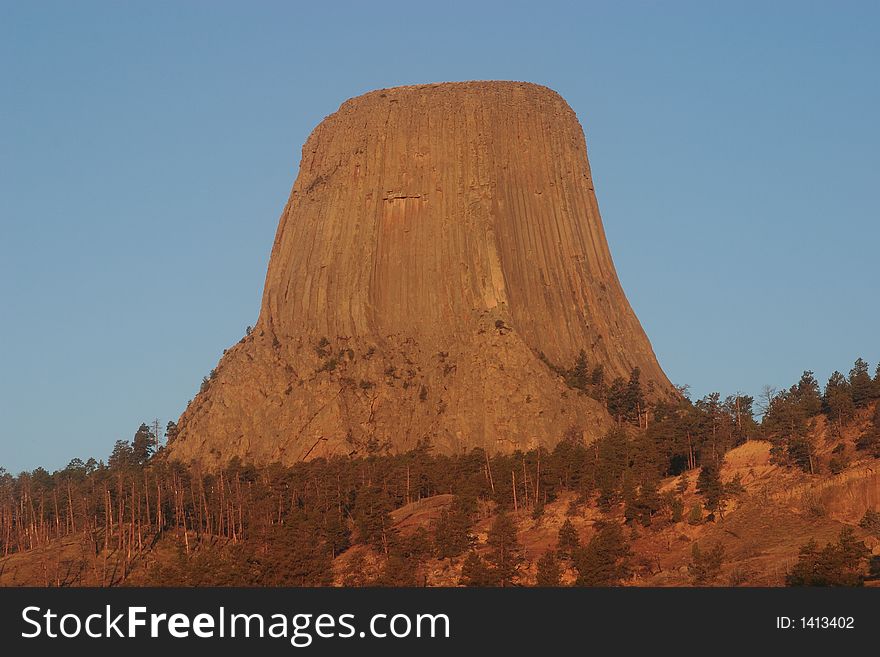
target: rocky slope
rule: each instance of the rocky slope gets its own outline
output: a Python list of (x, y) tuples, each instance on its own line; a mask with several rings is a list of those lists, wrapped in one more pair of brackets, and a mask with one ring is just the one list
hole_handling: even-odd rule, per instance
[(180, 418), (180, 435), (170, 449), (173, 458), (218, 464), (236, 455), (257, 462), (290, 462), (331, 454), (410, 449), (424, 439), (446, 453), (479, 446), (495, 451), (554, 444), (568, 427), (578, 426), (588, 438), (603, 432), (611, 421), (599, 402), (570, 392), (539, 356), (569, 367), (583, 348), (591, 365), (603, 364), (608, 380), (639, 367), (657, 395), (674, 394), (619, 283), (607, 245), (593, 189), (583, 132), (573, 111), (558, 94), (542, 86), (513, 82), (472, 82), (403, 87), (372, 92), (348, 101), (316, 128), (304, 146), (300, 170), (281, 220), (272, 250), (260, 315), (254, 331), (225, 354), (209, 383)]

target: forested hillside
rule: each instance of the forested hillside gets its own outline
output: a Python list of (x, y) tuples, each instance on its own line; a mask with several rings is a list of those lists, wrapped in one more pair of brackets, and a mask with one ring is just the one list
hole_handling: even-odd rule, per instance
[(873, 377), (861, 359), (846, 376), (835, 372), (822, 389), (810, 371), (786, 391), (765, 390), (759, 400), (744, 395), (652, 402), (640, 387), (638, 373), (607, 385), (583, 361), (555, 371), (567, 382), (572, 395), (590, 394), (605, 402), (619, 426), (587, 445), (578, 426), (562, 427), (556, 448), (492, 456), (479, 448), (453, 457), (435, 453), (428, 442), (405, 454), (384, 454), (377, 444), (369, 457), (317, 459), (285, 467), (277, 464), (258, 468), (237, 460), (214, 472), (168, 460), (166, 444), (175, 440), (176, 427), (169, 422), (164, 439), (143, 423), (131, 441), (119, 441), (106, 461), (76, 460), (54, 474), (40, 469), (15, 476), (0, 470), (0, 585), (444, 585), (783, 584), (860, 584), (874, 581), (880, 532), (876, 467), (880, 452), (880, 367)]

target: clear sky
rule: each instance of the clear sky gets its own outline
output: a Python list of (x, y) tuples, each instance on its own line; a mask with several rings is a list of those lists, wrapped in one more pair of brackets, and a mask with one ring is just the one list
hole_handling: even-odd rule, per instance
[(584, 126), (602, 216), (622, 284), (672, 381), (691, 385), (693, 398), (715, 391), (757, 394), (763, 385), (787, 386), (809, 367), (823, 380), (861, 355), (875, 365), (880, 356), (878, 276), (880, 161), (880, 3), (742, 2), (310, 2), (151, 2), (0, 2), (0, 464), (10, 470), (63, 467), (73, 456), (106, 458), (116, 439), (130, 439), (141, 421), (176, 419), (218, 357), (256, 321), (271, 243), (299, 163), (301, 145), (313, 127), (346, 99), (371, 89), (413, 83), (476, 79), (516, 79), (547, 84), (568, 99)]

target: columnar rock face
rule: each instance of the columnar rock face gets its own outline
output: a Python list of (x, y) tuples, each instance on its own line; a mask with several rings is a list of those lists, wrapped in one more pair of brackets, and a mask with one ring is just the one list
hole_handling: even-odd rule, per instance
[(348, 101), (316, 128), (304, 146), (300, 171), (281, 219), (272, 250), (260, 316), (253, 332), (225, 353), (211, 381), (181, 416), (181, 432), (170, 453), (178, 459), (222, 462), (236, 455), (246, 460), (291, 462), (318, 456), (408, 450), (424, 440), (447, 453), (479, 446), (494, 451), (555, 444), (571, 426), (589, 438), (603, 432), (611, 422), (601, 403), (567, 388), (544, 360), (570, 367), (583, 349), (592, 365), (603, 364), (608, 381), (637, 367), (659, 396), (673, 392), (619, 283), (607, 245), (593, 189), (583, 132), (573, 111), (559, 95), (543, 86), (511, 82), (475, 82), (414, 86), (375, 91)]

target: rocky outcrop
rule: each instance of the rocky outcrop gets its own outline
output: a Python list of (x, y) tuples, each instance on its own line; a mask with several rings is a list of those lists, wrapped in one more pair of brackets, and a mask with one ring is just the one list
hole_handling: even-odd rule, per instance
[(273, 244), (260, 315), (254, 331), (224, 355), (213, 378), (183, 414), (172, 457), (220, 462), (236, 456), (257, 461), (293, 461), (331, 454), (410, 449), (423, 440), (447, 452), (479, 446), (495, 451), (555, 444), (571, 426), (593, 437), (611, 424), (602, 404), (568, 389), (539, 356), (570, 366), (583, 348), (592, 364), (603, 364), (607, 377), (626, 376), (637, 366), (659, 396), (673, 392), (619, 283), (607, 245), (593, 189), (583, 133), (573, 111), (558, 94), (542, 86), (513, 82), (473, 82), (414, 86), (375, 91), (348, 101), (317, 127), (304, 145), (301, 166)]

